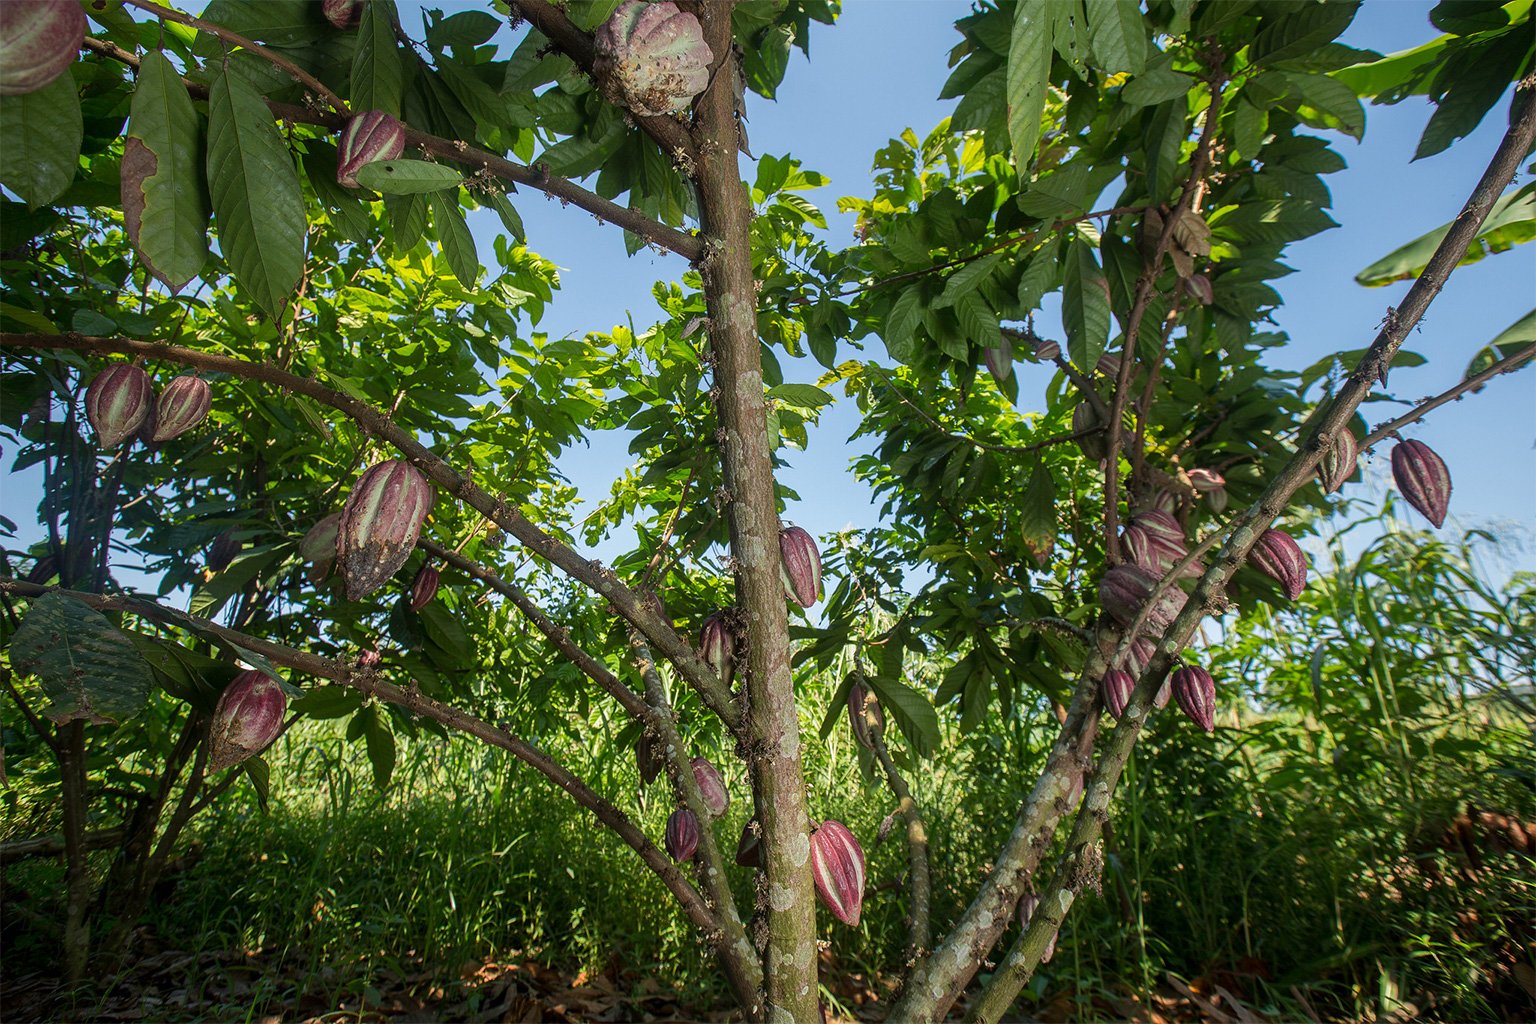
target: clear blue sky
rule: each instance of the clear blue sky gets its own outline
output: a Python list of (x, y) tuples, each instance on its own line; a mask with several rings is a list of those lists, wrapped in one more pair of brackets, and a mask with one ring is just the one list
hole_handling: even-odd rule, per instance
[[(953, 106), (936, 98), (947, 73), (947, 52), (957, 38), (951, 23), (970, 8), (957, 0), (848, 0), (838, 26), (813, 28), (810, 62), (796, 51), (776, 103), (750, 97), (750, 134), (754, 153), (793, 154), (832, 182), (809, 197), (827, 213), (834, 245), (851, 239), (851, 219), (835, 213), (839, 195), (868, 193), (872, 154), (906, 126), (923, 134)], [(1300, 271), (1278, 283), (1287, 302), (1276, 317), (1293, 342), (1274, 356), (1277, 366), (1299, 370), (1331, 351), (1367, 345), (1388, 305), (1398, 300), (1408, 285), (1366, 290), (1352, 283), (1355, 272), (1389, 250), (1453, 216), (1493, 150), (1505, 121), (1500, 107), (1470, 139), (1427, 161), (1407, 163), (1430, 108), (1413, 99), (1395, 107), (1370, 107), (1364, 144), (1341, 137), (1336, 144), (1350, 168), (1329, 178), (1338, 228), (1291, 247), (1287, 262)], [(1452, 518), (1445, 529), (1485, 526), (1523, 539), (1527, 567), (1536, 521), (1536, 369), (1498, 379), (1476, 398), (1444, 407), (1411, 433), (1443, 454), (1453, 473)], [(558, 336), (624, 323), (632, 310), (637, 325), (652, 319), (651, 282), (677, 278), (685, 268), (680, 259), (646, 252), (626, 258), (619, 231), (525, 189), (517, 197), (532, 247), (562, 267), (562, 288), (540, 328)], [(1430, 395), (1455, 383), (1473, 352), (1536, 304), (1536, 245), (1528, 245), (1458, 271), (1408, 346), (1430, 357), (1428, 367), (1394, 371), (1391, 385), (1405, 398)], [(867, 490), (848, 474), (856, 412), (847, 401), (826, 410), (807, 452), (790, 452), (786, 480), (803, 498), (787, 515), (817, 533), (876, 521)], [(1344, 41), (1386, 52), (1416, 46), (1436, 34), (1427, 21), (1428, 1), (1368, 0)], [(567, 453), (560, 464), (588, 500), (600, 499), (628, 461), (625, 438), (608, 435)], [(23, 526), (23, 543), (32, 538), (40, 476), (29, 472), (8, 480), (0, 510)], [(1047, 378), (1043, 370), (1021, 365), (1020, 408), (1039, 407)], [(1390, 484), (1383, 452), (1354, 491), (1379, 496)], [(482, 254), (490, 254), (495, 218), (487, 213), (475, 222)], [(788, 378), (814, 381), (818, 366), (784, 361)], [(609, 556), (618, 545), (604, 544), (595, 554)], [(470, 4), (426, 4), (451, 9)]]

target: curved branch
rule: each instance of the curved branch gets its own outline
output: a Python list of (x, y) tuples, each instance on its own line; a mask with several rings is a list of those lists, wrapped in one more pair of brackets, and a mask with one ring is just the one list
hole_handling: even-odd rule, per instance
[(57, 335), (0, 333), (0, 347), (110, 352), (167, 361), (259, 381), (308, 396), (349, 416), (367, 433), (395, 447), (442, 488), (499, 525), (531, 551), (607, 599), (628, 622), (637, 627), (723, 721), (735, 728), (742, 717), (727, 688), (680, 634), (658, 612), (641, 602), (610, 568), (588, 560), (523, 516), (513, 503), (478, 486), (371, 405), (265, 363), (253, 362), (161, 343), (114, 337), (94, 337), (71, 333)]
[(0, 593), (36, 596), (53, 591), (96, 609), (119, 611), (209, 634), (262, 655), (273, 663), (346, 686), (424, 716), (508, 752), (547, 777), (629, 845), (682, 904), (692, 921), (707, 935), (714, 935), (720, 927), (715, 915), (673, 862), (619, 809), (589, 788), (583, 781), (542, 750), (497, 727), (466, 712), (426, 696), (413, 687), (408, 690), (382, 680), (374, 672), (352, 668), (343, 660), (326, 658), (232, 630), (213, 622), (136, 598), (90, 594), (0, 578)]

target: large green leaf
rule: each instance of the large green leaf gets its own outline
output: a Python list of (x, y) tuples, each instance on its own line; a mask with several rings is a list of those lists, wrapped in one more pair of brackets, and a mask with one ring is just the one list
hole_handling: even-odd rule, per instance
[(455, 276), (465, 288), (474, 287), (480, 268), (475, 243), (455, 196), (440, 192), (432, 192), (427, 197), (432, 210), (433, 224), (437, 230), (440, 248)]
[(382, 111), (398, 117), (401, 112), (403, 85), (402, 62), (392, 23), (396, 16), (392, 0), (372, 0), (363, 6), (357, 34), (358, 46), (351, 70), (351, 105), (356, 112)]
[(1053, 476), (1043, 461), (1037, 461), (1028, 483), (1018, 503), (1018, 528), (1021, 542), (1039, 564), (1044, 565), (1053, 551), (1057, 530), (1055, 510), (1056, 484)]
[(44, 87), (25, 94), (0, 97), (0, 122), (4, 125), (5, 143), (0, 149), (0, 181), (34, 209), (57, 199), (74, 180), (78, 166), (83, 130), (80, 102), (73, 77), (66, 72)]
[[(1536, 182), (1500, 197), (1493, 206), (1479, 233), (1469, 246), (1460, 264), (1472, 263), (1536, 237)], [(1383, 286), (1401, 280), (1417, 278), (1423, 271), (1432, 255), (1453, 225), (1448, 222), (1394, 250), (1356, 274), (1355, 282), (1367, 287)]]
[(927, 697), (903, 682), (894, 678), (870, 677), (868, 682), (882, 704), (917, 754), (927, 757), (937, 747), (940, 737), (936, 711)]
[(1079, 237), (1073, 240), (1067, 253), (1062, 305), (1062, 317), (1068, 340), (1069, 355), (1072, 362), (1085, 371), (1091, 371), (1106, 348), (1110, 324), (1110, 298), (1107, 280), (1095, 256), (1095, 249), (1086, 239)]
[(415, 159), (380, 160), (366, 164), (358, 170), (356, 177), (360, 185), (386, 195), (407, 195), (434, 192), (456, 187), (463, 182), (463, 175), (453, 167)]
[(1533, 309), (1503, 331), (1473, 357), (1466, 370), (1464, 378), (1472, 377), (1497, 361), (1508, 357), (1536, 342), (1536, 309)]
[(905, 364), (912, 360), (916, 327), (922, 322), (921, 289), (915, 286), (904, 289), (885, 315), (880, 334), (892, 359)]
[(1094, 60), (1098, 67), (1111, 72), (1139, 73), (1145, 65), (1148, 45), (1138, 0), (1087, 0), (1087, 13)]
[(221, 250), (239, 286), (276, 318), (298, 283), (304, 264), (306, 221), (303, 195), (294, 163), (263, 99), (241, 80), (227, 73), (216, 76), (209, 96), (208, 177)]
[[(123, 165), (123, 205), (129, 235), (150, 271), (176, 292), (201, 272), (208, 258), (208, 219), (211, 213), (203, 160), (204, 135), (202, 122), (176, 69), (160, 51), (150, 51), (143, 60), (133, 98)], [(143, 177), (135, 196), (129, 171), (131, 161), (142, 161)]]
[(1304, 54), (1317, 49), (1337, 38), (1351, 23), (1359, 7), (1359, 0), (1338, 0), (1328, 3), (1304, 3), (1287, 13), (1266, 16), (1249, 50), (1249, 60), (1255, 65), (1270, 64)]
[(50, 719), (62, 723), (79, 719), (89, 722), (122, 721), (136, 715), (147, 703), (152, 675), (149, 666), (139, 654), (133, 642), (100, 613), (63, 594), (48, 593), (35, 601), (12, 639), (10, 650), (12, 665), (20, 672), (38, 676), (51, 705), (45, 712)]
[(1016, 168), (1022, 178), (1027, 178), (1029, 166), (1039, 139), (1040, 127), (1049, 79), (1053, 48), (1053, 19), (1050, 4), (1025, 1), (1016, 6), (1008, 54), (1006, 86), (1008, 132)]

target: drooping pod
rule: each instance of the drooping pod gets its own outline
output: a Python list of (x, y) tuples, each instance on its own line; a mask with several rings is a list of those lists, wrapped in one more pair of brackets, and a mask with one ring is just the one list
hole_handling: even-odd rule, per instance
[(222, 692), (215, 707), (209, 731), (209, 771), (218, 771), (243, 761), (259, 753), (274, 741), (281, 731), (287, 705), (286, 695), (277, 681), (257, 670), (248, 670), (239, 674)]
[(865, 880), (865, 860), (861, 846), (851, 832), (840, 822), (828, 819), (811, 833), (810, 846), (814, 885), (820, 898), (838, 920), (849, 926), (857, 926), (860, 917)]
[(1447, 465), (1428, 445), (1416, 440), (1405, 440), (1395, 446), (1391, 455), (1392, 470), (1395, 482), (1406, 500), (1438, 529), (1443, 526), (1447, 514), (1451, 490), (1451, 480)]
[(786, 595), (804, 608), (811, 608), (820, 599), (822, 570), (820, 555), (814, 540), (809, 533), (799, 526), (791, 525), (781, 529), (779, 537), (781, 553), (781, 572)]
[(96, 375), (88, 387), (85, 396), (86, 415), (97, 435), (98, 444), (104, 448), (114, 447), (138, 432), (151, 414), (155, 404), (154, 389), (148, 375), (142, 368), (130, 363), (114, 363)]
[(1307, 573), (1306, 557), (1294, 539), (1282, 531), (1270, 528), (1262, 535), (1250, 552), (1249, 561), (1253, 567), (1276, 581), (1289, 599), (1294, 601), (1305, 590)]
[(686, 808), (679, 808), (672, 813), (668, 820), (665, 831), (665, 846), (670, 856), (677, 862), (681, 863), (692, 859), (696, 852), (700, 836), (699, 823), (694, 813)]
[(1175, 698), (1181, 710), (1207, 733), (1212, 732), (1214, 728), (1215, 684), (1209, 672), (1198, 666), (1183, 666), (1172, 674), (1172, 685)]
[(420, 471), (402, 460), (385, 460), (368, 469), (353, 487), (342, 513), (338, 528), (338, 560), (349, 600), (357, 600), (382, 586), (406, 561), (414, 547), (433, 501), (432, 485)]

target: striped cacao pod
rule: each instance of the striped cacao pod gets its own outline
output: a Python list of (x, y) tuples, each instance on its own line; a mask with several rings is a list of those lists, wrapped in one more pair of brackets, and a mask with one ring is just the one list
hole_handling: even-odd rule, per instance
[(325, 18), (338, 29), (345, 30), (355, 27), (361, 18), (363, 0), (322, 0), (322, 12)]
[(873, 741), (870, 720), (873, 719), (875, 729), (883, 733), (884, 727), (883, 709), (873, 691), (862, 681), (855, 679), (850, 688), (847, 703), (851, 728), (857, 742), (866, 749), (873, 749)]
[(1442, 527), (1447, 515), (1451, 489), (1451, 480), (1446, 464), (1428, 445), (1416, 440), (1404, 440), (1394, 447), (1391, 457), (1393, 475), (1398, 488), (1408, 502), (1437, 528)]
[(700, 837), (700, 827), (696, 816), (686, 808), (679, 808), (672, 813), (667, 822), (665, 832), (665, 846), (670, 856), (679, 863), (691, 860), (695, 855)]
[(1358, 456), (1358, 443), (1352, 432), (1347, 427), (1339, 432), (1334, 443), (1323, 454), (1316, 469), (1325, 494), (1338, 490), (1356, 472)]
[(637, 765), (642, 785), (649, 785), (659, 777), (665, 766), (665, 759), (662, 751), (657, 749), (657, 743), (648, 732), (641, 734), (636, 746), (636, 755)]
[(817, 893), (838, 920), (850, 926), (857, 926), (860, 917), (865, 880), (865, 861), (862, 849), (856, 838), (842, 823), (828, 819), (812, 832), (810, 842), (813, 878)]
[(729, 802), (728, 791), (720, 773), (707, 758), (701, 756), (691, 759), (691, 766), (705, 805), (712, 817), (719, 817), (724, 814)]
[(281, 731), (287, 706), (286, 695), (277, 681), (256, 670), (248, 670), (239, 674), (222, 692), (215, 707), (209, 733), (209, 771), (218, 771), (239, 763), (259, 753), (274, 741)]
[(1202, 468), (1197, 468), (1188, 471), (1189, 480), (1198, 493), (1207, 494), (1224, 487), (1224, 477), (1216, 471)]
[(1214, 726), (1215, 684), (1209, 672), (1198, 666), (1184, 666), (1175, 671), (1171, 677), (1174, 695), (1181, 710), (1206, 732), (1213, 732)]
[(787, 596), (806, 609), (812, 607), (820, 597), (822, 568), (819, 552), (811, 535), (801, 527), (791, 525), (781, 529), (779, 537), (781, 553), (781, 574)]
[(706, 618), (700, 633), (700, 656), (717, 674), (725, 686), (731, 686), (734, 679), (734, 637), (725, 613), (718, 611)]
[(433, 501), (432, 485), (420, 471), (402, 460), (386, 460), (368, 469), (353, 487), (342, 512), (338, 528), (338, 560), (349, 600), (358, 600), (382, 586), (406, 561), (414, 547)]
[(412, 611), (419, 612), (434, 599), (439, 587), (440, 581), (439, 571), (429, 564), (424, 564), (413, 579), (410, 591), (409, 600)]
[(341, 513), (334, 513), (323, 518), (306, 532), (299, 545), (300, 556), (309, 566), (305, 573), (311, 583), (318, 584), (329, 575), (337, 557), (338, 537)]
[(704, 39), (700, 22), (693, 14), (681, 11), (671, 0), (649, 3), (638, 0), (626, 0), (595, 33), (596, 71), (613, 95), (609, 97), (639, 116), (659, 116), (684, 110), (708, 86), (713, 55)]
[(192, 374), (175, 377), (161, 392), (155, 407), (155, 425), (149, 440), (157, 443), (172, 439), (197, 426), (208, 414), (211, 403), (211, 389), (206, 381)]
[(151, 414), (155, 404), (154, 389), (147, 373), (140, 367), (127, 363), (114, 363), (99, 373), (87, 388), (85, 405), (87, 417), (97, 435), (98, 444), (104, 448), (114, 447), (138, 432)]
[(1061, 349), (1058, 342), (1036, 336), (1031, 336), (1035, 358), (1042, 361), (1053, 361), (1061, 356)]
[[(1101, 606), (1110, 617), (1124, 627), (1133, 622), (1158, 585), (1158, 577), (1151, 572), (1137, 565), (1123, 564), (1111, 568), (1100, 581), (1099, 590)], [(1146, 620), (1147, 630), (1160, 632), (1169, 626), (1182, 609), (1187, 599), (1185, 593), (1174, 585), (1162, 591)]]
[(1256, 569), (1275, 580), (1289, 599), (1294, 601), (1306, 587), (1307, 565), (1306, 557), (1299, 546), (1288, 534), (1276, 529), (1268, 529), (1258, 540), (1249, 555), (1250, 564)]
[(1105, 707), (1117, 721), (1123, 714), (1135, 685), (1135, 678), (1122, 669), (1108, 669), (1100, 681), (1101, 698)]
[(382, 111), (368, 111), (351, 117), (341, 135), (337, 161), (337, 182), (350, 189), (359, 187), (356, 175), (360, 168), (372, 162), (398, 159), (403, 155), (405, 142), (404, 125), (394, 117)]

